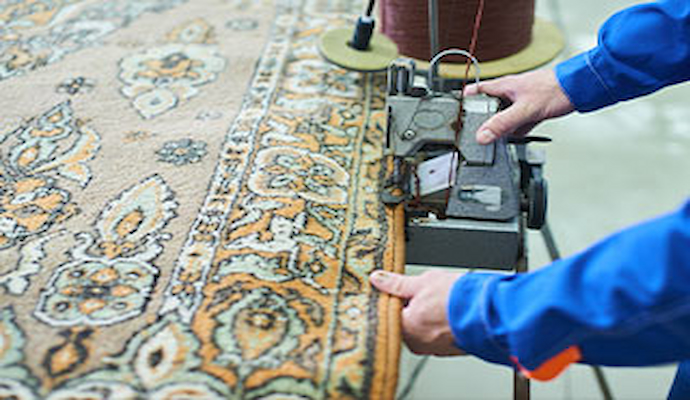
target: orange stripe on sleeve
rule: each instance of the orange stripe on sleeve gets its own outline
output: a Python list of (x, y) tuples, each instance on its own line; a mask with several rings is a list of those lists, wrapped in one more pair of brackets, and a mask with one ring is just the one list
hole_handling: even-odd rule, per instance
[(523, 367), (515, 357), (511, 357), (513, 361), (518, 367), (521, 373), (523, 373), (527, 378), (543, 381), (551, 380), (556, 377), (566, 369), (570, 364), (578, 362), (583, 358), (579, 347), (575, 346), (571, 346), (545, 362), (532, 372)]

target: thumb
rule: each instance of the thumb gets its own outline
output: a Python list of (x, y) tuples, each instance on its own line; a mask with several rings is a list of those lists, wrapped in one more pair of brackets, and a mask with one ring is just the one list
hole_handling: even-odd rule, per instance
[(511, 76), (498, 79), (476, 83), (468, 84), (463, 91), (463, 96), (470, 96), (482, 93), (490, 96), (502, 98), (510, 99), (512, 94), (505, 82), (510, 82)]
[(370, 280), (373, 286), (381, 291), (401, 298), (408, 299), (412, 297), (416, 293), (415, 282), (415, 277), (410, 277), (385, 271), (377, 270), (370, 275)]
[(477, 132), (477, 142), (481, 144), (488, 144), (501, 137), (514, 133), (524, 126), (532, 123), (532, 116), (527, 108), (518, 103), (514, 103), (513, 105), (495, 115), (481, 125)]
[(471, 84), (468, 84), (465, 88), (463, 92), (464, 97), (465, 96), (469, 96), (476, 95), (482, 92), (480, 90), (479, 84), (475, 83)]

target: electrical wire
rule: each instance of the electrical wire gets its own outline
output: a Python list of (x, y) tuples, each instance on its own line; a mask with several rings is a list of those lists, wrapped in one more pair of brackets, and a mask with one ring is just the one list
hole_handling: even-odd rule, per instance
[(463, 120), (464, 108), (464, 91), (469, 77), (470, 67), (474, 62), (475, 68), (475, 76), (476, 84), (479, 85), (480, 75), (480, 70), (477, 60), (474, 56), (475, 52), (484, 11), (485, 0), (479, 0), (475, 16), (472, 34), (466, 64), (465, 74), (460, 89), (460, 97), (458, 115), (455, 130), (455, 142), (454, 155), (451, 161), (450, 173), (448, 179), (449, 189), (446, 194), (445, 201), (446, 209), (450, 200), (450, 189), (453, 185), (453, 160), (460, 160), (460, 151), (458, 145), (462, 129), (464, 124)]
[(369, 0), (366, 10), (365, 15), (367, 17), (371, 17), (375, 4), (375, 0)]
[(407, 383), (404, 388), (399, 395), (398, 400), (406, 400), (410, 395), (420, 375), (430, 358), (430, 356), (423, 356), (417, 363), (414, 368)]

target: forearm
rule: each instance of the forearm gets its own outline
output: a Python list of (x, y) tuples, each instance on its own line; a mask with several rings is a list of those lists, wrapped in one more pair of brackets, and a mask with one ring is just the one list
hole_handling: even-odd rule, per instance
[(457, 281), (451, 293), (448, 310), (449, 321), (459, 347), (486, 360), (507, 364), (516, 363), (533, 372), (567, 349), (576, 349), (583, 362), (607, 365), (644, 365), (690, 359), (690, 201), (679, 211), (621, 232), (580, 254), (560, 261), (533, 273), (517, 276), (490, 274), (471, 274)]
[(643, 4), (623, 10), (612, 17), (603, 25), (599, 33), (599, 42), (595, 48), (560, 64), (556, 68), (557, 77), (564, 91), (578, 111), (592, 111), (622, 101), (648, 94), (666, 86), (685, 81), (690, 79), (690, 2), (683, 0), (666, 0), (655, 3)]

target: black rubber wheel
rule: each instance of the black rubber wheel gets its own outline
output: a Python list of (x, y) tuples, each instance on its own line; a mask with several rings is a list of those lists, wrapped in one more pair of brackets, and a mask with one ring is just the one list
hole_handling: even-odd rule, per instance
[(527, 228), (537, 230), (542, 228), (546, 220), (547, 206), (547, 192), (548, 190), (546, 181), (542, 179), (536, 180), (532, 179), (529, 184), (528, 193)]

